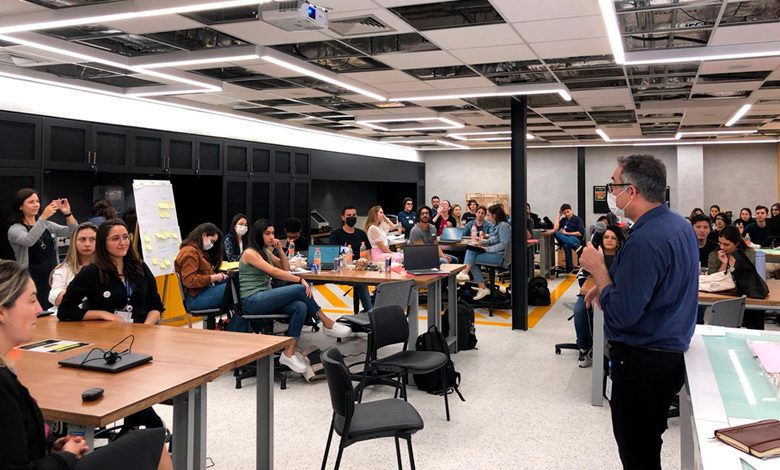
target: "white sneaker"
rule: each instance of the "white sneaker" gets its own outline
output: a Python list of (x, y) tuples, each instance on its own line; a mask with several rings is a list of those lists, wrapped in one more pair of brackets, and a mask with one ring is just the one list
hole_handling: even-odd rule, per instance
[(487, 296), (491, 293), (490, 289), (486, 288), (481, 288), (479, 289), (478, 289), (476, 294), (474, 297), (474, 301), (479, 300)]
[(334, 322), (333, 327), (329, 329), (323, 326), (322, 330), (324, 333), (326, 335), (338, 338), (344, 338), (350, 336), (352, 332), (351, 328), (341, 323)]
[(464, 272), (459, 272), (456, 277), (457, 281), (462, 282), (466, 282), (470, 281), (470, 277), (469, 277), (468, 273)]
[(289, 357), (282, 353), (279, 360), (280, 364), (285, 365), (293, 371), (299, 373), (305, 372), (306, 368), (306, 364), (296, 355)]

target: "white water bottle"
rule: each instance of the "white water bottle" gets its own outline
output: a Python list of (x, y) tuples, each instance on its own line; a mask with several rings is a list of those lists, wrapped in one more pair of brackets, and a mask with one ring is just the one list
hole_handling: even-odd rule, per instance
[(766, 260), (764, 251), (756, 250), (755, 263), (756, 270), (762, 279), (766, 280)]
[(477, 240), (477, 229), (475, 225), (472, 225), (471, 230), (471, 240), (472, 242), (476, 242)]

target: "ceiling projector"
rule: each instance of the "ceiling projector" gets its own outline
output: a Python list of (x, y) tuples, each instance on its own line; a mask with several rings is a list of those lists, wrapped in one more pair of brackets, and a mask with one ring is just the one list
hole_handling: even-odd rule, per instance
[(320, 7), (313, 5), (306, 1), (300, 0), (292, 0), (290, 1), (278, 1), (263, 5), (262, 14), (262, 20), (285, 31), (297, 31), (320, 30), (328, 28), (328, 22), (327, 11)]

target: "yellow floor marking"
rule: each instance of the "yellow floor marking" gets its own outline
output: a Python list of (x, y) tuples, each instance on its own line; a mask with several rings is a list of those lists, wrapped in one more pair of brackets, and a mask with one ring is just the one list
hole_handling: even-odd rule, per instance
[(500, 310), (494, 309), (493, 312), (494, 315), (506, 320), (511, 318), (511, 314), (508, 313), (502, 310)]
[(476, 313), (475, 311), (475, 318), (480, 318), (484, 319), (487, 318), (483, 315), (479, 313)]
[(332, 307), (348, 309), (350, 307), (337, 296), (325, 285), (317, 285), (314, 286), (319, 293), (329, 302)]
[(474, 322), (476, 323), (475, 324), (480, 325), (501, 326), (510, 327), (513, 325), (510, 323), (493, 322), (489, 321), (481, 321), (479, 320)]
[(551, 306), (539, 306), (530, 311), (528, 317), (528, 327), (533, 328), (553, 306), (557, 301), (576, 280), (576, 275), (570, 275), (560, 283), (551, 293)]
[(347, 292), (351, 292), (352, 288), (351, 286), (338, 284), (337, 286), (344, 292), (347, 293)]
[(322, 311), (326, 313), (332, 313), (347, 314), (352, 315), (354, 312), (352, 310), (334, 309), (322, 308)]

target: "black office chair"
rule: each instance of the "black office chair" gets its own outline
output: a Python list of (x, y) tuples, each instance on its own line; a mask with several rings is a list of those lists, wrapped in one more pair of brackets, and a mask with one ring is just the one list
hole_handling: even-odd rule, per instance
[[(391, 305), (399, 305), (405, 312), (410, 304), (411, 293), (414, 286), (414, 280), (410, 280), (391, 282), (379, 284), (376, 288), (373, 309)], [(343, 315), (337, 321), (351, 327), (353, 332), (370, 332), (370, 323), (368, 311), (354, 315)]]
[[(489, 295), (473, 303), (475, 307), (488, 309), (489, 316), (493, 316), (493, 308), (511, 308), (511, 286), (507, 289), (506, 293), (501, 292), (496, 280), (502, 276), (507, 274), (511, 280), (511, 274), (512, 246), (510, 241), (506, 246), (501, 263), (477, 263), (478, 266), (486, 268), (488, 275), (488, 285), (491, 292)], [(533, 269), (533, 263), (530, 263), (530, 269)]]
[[(433, 351), (413, 351), (407, 350), (407, 342), (409, 331), (407, 319), (402, 309), (398, 305), (373, 309), (369, 314), (372, 334), (373, 338), (370, 344), (370, 352), (366, 357), (364, 373), (361, 383), (361, 393), (358, 400), (362, 399), (362, 394), (367, 378), (367, 372), (372, 369), (381, 372), (387, 372), (398, 378), (395, 384), (395, 397), (397, 397), (400, 389), (404, 400), (407, 400), (407, 383), (409, 374), (425, 374), (440, 370), (442, 377), (442, 384), (447, 384), (445, 368), (448, 358), (444, 353)], [(391, 344), (403, 344), (403, 350), (389, 356), (376, 359), (378, 350)], [(448, 400), (449, 388), (441, 391), (444, 396), (446, 416), (448, 422), (450, 419)]]
[[(196, 310), (190, 308), (188, 304), (180, 274), (175, 272), (179, 289), (185, 311), (185, 316), (189, 328), (192, 328), (191, 316), (194, 317), (201, 317), (203, 324), (203, 329), (214, 329), (215, 318), (219, 316), (223, 313), (221, 308), (202, 309)], [(176, 316), (175, 318), (167, 319), (167, 322), (178, 320), (181, 318)], [(161, 323), (165, 323), (163, 320)]]
[(414, 407), (405, 401), (396, 399), (386, 399), (365, 403), (356, 403), (349, 371), (344, 363), (343, 356), (337, 348), (332, 347), (322, 352), (320, 356), (328, 384), (333, 410), (333, 415), (321, 468), (325, 469), (334, 430), (341, 437), (335, 467), (339, 468), (344, 448), (361, 441), (387, 437), (394, 437), (399, 470), (402, 469), (399, 439), (405, 439), (407, 443), (411, 468), (415, 469), (411, 435), (422, 429), (424, 424), (422, 419)]

